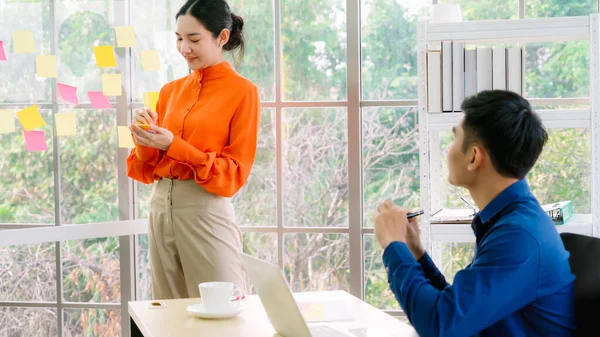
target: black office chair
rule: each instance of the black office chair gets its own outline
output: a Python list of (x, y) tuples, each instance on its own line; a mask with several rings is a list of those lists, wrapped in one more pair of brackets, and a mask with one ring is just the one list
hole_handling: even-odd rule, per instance
[(600, 309), (600, 238), (570, 233), (560, 233), (565, 249), (570, 252), (570, 256), (569, 260), (572, 272), (576, 276), (575, 285), (576, 313), (577, 327), (575, 337), (588, 336), (596, 336), (600, 335), (598, 327), (600, 321), (598, 313)]

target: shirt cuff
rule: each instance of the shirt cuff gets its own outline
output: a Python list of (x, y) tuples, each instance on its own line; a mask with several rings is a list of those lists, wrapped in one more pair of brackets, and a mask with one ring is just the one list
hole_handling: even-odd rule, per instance
[(141, 160), (142, 161), (147, 162), (153, 159), (154, 156), (158, 150), (153, 148), (141, 145), (135, 144), (136, 153), (137, 159)]
[(436, 268), (435, 265), (430, 257), (426, 251), (425, 253), (418, 261), (419, 265), (420, 264), (424, 271), (433, 270)]
[(408, 247), (404, 242), (395, 241), (389, 244), (384, 251), (383, 258), (383, 262), (388, 274), (388, 278), (390, 277), (390, 273), (392, 273), (400, 264), (412, 261), (416, 264), (416, 261), (412, 253)]
[(189, 159), (193, 156), (199, 155), (203, 156), (204, 160), (200, 162), (205, 162), (207, 155), (203, 152), (199, 150), (184, 140), (178, 137), (174, 137), (173, 141), (170, 146), (165, 155), (170, 158), (178, 162), (197, 165), (199, 163), (194, 163)]

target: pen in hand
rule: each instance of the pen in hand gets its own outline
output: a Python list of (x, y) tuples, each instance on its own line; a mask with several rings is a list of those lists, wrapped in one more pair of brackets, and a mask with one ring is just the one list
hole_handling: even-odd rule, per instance
[(407, 219), (409, 219), (409, 220), (417, 216), (424, 214), (424, 211), (423, 210), (419, 210), (419, 211), (412, 212), (407, 214)]

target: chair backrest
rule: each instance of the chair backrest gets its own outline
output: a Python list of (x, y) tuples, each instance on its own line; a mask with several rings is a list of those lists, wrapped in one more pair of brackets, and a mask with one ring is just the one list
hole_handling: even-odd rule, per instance
[(598, 311), (600, 308), (600, 238), (570, 233), (561, 233), (560, 235), (566, 250), (570, 253), (569, 260), (572, 272), (576, 277), (574, 284), (575, 291), (576, 307), (577, 331), (575, 336), (598, 336)]

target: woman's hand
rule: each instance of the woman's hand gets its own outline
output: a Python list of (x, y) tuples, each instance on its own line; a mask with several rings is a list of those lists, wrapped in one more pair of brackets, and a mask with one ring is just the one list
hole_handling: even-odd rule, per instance
[(135, 124), (131, 124), (130, 129), (132, 132), (135, 143), (139, 145), (146, 146), (154, 148), (165, 151), (169, 151), (168, 150), (173, 141), (174, 137), (173, 133), (167, 129), (159, 127), (153, 124), (151, 126), (151, 130), (146, 131)]
[(157, 113), (152, 111), (151, 108), (146, 108), (142, 109), (137, 109), (133, 117), (133, 124), (137, 124), (156, 125), (157, 123), (158, 117)]

